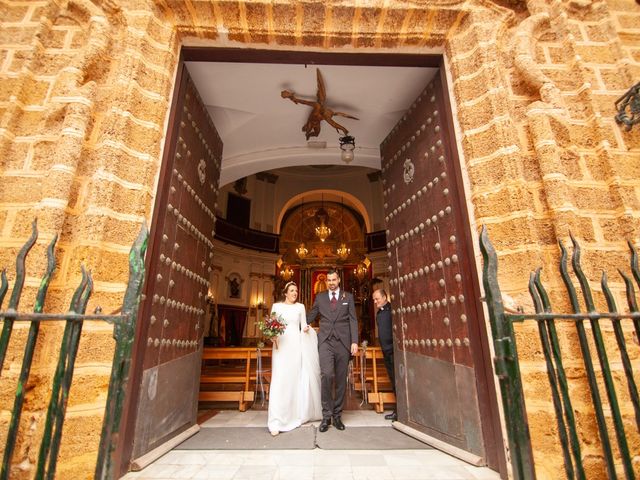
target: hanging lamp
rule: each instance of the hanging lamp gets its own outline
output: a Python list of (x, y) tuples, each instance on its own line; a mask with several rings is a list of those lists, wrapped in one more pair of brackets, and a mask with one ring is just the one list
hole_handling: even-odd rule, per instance
[(342, 225), (341, 234), (341, 242), (336, 251), (338, 258), (344, 261), (350, 256), (351, 250), (344, 241), (344, 211), (343, 200), (341, 197), (341, 221)]
[(300, 243), (296, 249), (296, 253), (299, 259), (303, 260), (307, 256), (309, 252), (305, 245), (303, 236), (304, 232), (303, 225), (304, 217), (303, 202), (302, 200), (300, 210), (301, 208), (300, 231)]
[(323, 195), (322, 193), (321, 202), (321, 207), (316, 212), (315, 216), (319, 220), (320, 224), (315, 227), (315, 233), (322, 243), (330, 236), (332, 231), (330, 227), (325, 223), (328, 217), (328, 213), (324, 210), (323, 205)]

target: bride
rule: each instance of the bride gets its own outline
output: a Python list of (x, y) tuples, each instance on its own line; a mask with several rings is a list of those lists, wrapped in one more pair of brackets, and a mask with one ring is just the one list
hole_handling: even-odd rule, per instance
[(269, 393), (268, 414), (268, 428), (272, 435), (292, 430), (309, 421), (318, 420), (322, 417), (320, 394), (320, 374), (316, 331), (307, 325), (304, 305), (296, 302), (298, 295), (298, 286), (293, 282), (288, 282), (284, 288), (284, 302), (275, 303), (271, 311), (281, 316), (286, 324), (285, 332), (277, 338), (272, 351), (272, 376)]

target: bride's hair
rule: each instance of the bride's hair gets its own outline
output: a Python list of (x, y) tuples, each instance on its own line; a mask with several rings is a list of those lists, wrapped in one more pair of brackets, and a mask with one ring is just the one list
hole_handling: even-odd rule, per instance
[(285, 284), (285, 285), (282, 292), (284, 294), (286, 294), (287, 291), (290, 286), (292, 286), (292, 285), (297, 287), (297, 285), (294, 281), (290, 281)]

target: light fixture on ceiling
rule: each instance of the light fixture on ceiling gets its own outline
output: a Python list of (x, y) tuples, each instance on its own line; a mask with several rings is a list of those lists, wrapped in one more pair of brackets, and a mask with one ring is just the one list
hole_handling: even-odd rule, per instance
[(303, 259), (307, 256), (309, 252), (305, 245), (303, 236), (304, 232), (303, 226), (304, 216), (303, 203), (301, 200), (301, 205), (300, 209), (301, 213), (300, 226), (300, 243), (296, 249), (296, 253), (299, 259)]
[(344, 208), (342, 198), (341, 200), (341, 221), (342, 225), (341, 234), (341, 239), (342, 241), (336, 251), (337, 256), (343, 261), (347, 259), (351, 252), (351, 249), (345, 244), (344, 239)]
[(321, 207), (316, 211), (315, 216), (319, 220), (319, 225), (315, 227), (315, 233), (322, 243), (330, 236), (332, 231), (330, 227), (326, 224), (328, 216), (328, 213), (324, 210), (323, 205), (323, 195), (321, 201)]
[(294, 274), (294, 270), (289, 265), (285, 265), (283, 264), (281, 269), (279, 273), (283, 280), (288, 281), (292, 278)]
[(354, 136), (346, 135), (339, 138), (341, 154), (341, 160), (348, 164), (354, 159), (355, 140)]

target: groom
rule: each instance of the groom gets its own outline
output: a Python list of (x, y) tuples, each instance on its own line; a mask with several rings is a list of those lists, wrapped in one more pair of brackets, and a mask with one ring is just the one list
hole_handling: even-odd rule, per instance
[(338, 272), (334, 269), (330, 269), (326, 277), (328, 290), (317, 294), (313, 305), (307, 316), (307, 323), (311, 324), (320, 315), (318, 339), (318, 345), (321, 376), (321, 398), (323, 418), (319, 427), (319, 432), (326, 432), (333, 421), (333, 425), (339, 430), (346, 429), (341, 420), (347, 381), (348, 364), (351, 356), (358, 354), (358, 326), (353, 296), (349, 293), (340, 290), (340, 278)]

